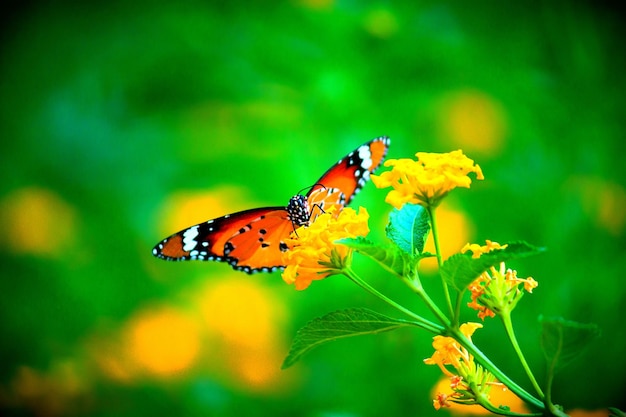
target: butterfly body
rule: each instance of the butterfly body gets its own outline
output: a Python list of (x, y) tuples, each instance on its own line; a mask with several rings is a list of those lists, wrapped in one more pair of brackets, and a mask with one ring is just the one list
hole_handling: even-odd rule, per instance
[(288, 213), (290, 219), (294, 226), (293, 228), (309, 224), (311, 216), (308, 200), (305, 196), (298, 194), (291, 198), (286, 209)]
[(340, 160), (321, 177), (306, 195), (296, 195), (290, 199), (287, 206), (256, 208), (227, 215), (192, 226), (174, 234), (163, 240), (153, 248), (153, 255), (166, 260), (203, 260), (227, 262), (235, 269), (248, 273), (261, 272), (269, 272), (284, 268), (281, 261), (282, 253), (288, 249), (285, 241), (297, 227), (307, 226), (319, 215), (334, 205), (341, 210), (369, 179), (369, 175), (381, 164), (386, 154), (389, 143), (388, 137), (381, 137), (364, 144)]

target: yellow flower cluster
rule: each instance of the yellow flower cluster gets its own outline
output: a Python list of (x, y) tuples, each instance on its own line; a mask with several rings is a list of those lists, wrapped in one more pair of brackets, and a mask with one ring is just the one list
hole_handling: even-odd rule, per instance
[[(457, 341), (451, 337), (438, 335), (433, 338), (433, 347), (435, 351), (432, 357), (424, 360), (425, 363), (431, 365), (438, 365), (444, 374), (450, 377), (455, 376), (444, 365), (450, 365), (457, 371), (461, 369), (464, 364), (466, 366), (473, 363), (473, 357), (468, 353), (466, 349), (459, 345)], [(479, 323), (465, 323), (460, 326), (461, 332), (470, 340), (476, 329), (484, 327)]]
[[(532, 277), (522, 278), (517, 278), (517, 271), (511, 269), (507, 269), (504, 262), (501, 262), (498, 269), (492, 267), (488, 270), (484, 272), (471, 283), (468, 287), (471, 294), (471, 301), (467, 306), (478, 311), (478, 317), (484, 320), (485, 317), (495, 317), (495, 314), (512, 311), (523, 294), (520, 285), (522, 285), (525, 291), (531, 293), (533, 289), (537, 287), (538, 283)], [(467, 244), (461, 252), (472, 251), (472, 258), (479, 258), (482, 254), (487, 253), (493, 250), (504, 249), (508, 245), (500, 245), (496, 242), (486, 240), (486, 245), (482, 246), (475, 244)]]
[(284, 281), (289, 284), (294, 284), (297, 290), (305, 290), (313, 280), (321, 280), (330, 275), (338, 273), (350, 262), (352, 252), (348, 247), (334, 243), (338, 240), (345, 238), (353, 238), (359, 236), (366, 236), (369, 232), (368, 221), (369, 215), (366, 209), (361, 207), (358, 213), (353, 208), (345, 208), (337, 213), (333, 205), (329, 210), (318, 216), (310, 226), (298, 228), (286, 242), (289, 248), (283, 255), (283, 263), (286, 267), (282, 275)]
[(372, 180), (378, 188), (393, 187), (386, 197), (386, 202), (399, 209), (406, 203), (420, 204), (425, 207), (436, 207), (444, 196), (455, 188), (460, 187), (469, 188), (471, 183), (468, 173), (473, 172), (480, 181), (484, 178), (481, 168), (459, 150), (448, 153), (430, 153), (420, 152), (416, 153), (417, 160), (407, 159), (390, 159), (383, 164), (387, 167), (393, 166), (392, 170), (384, 172), (380, 175), (371, 175)]
[[(500, 385), (491, 374), (475, 362), (472, 355), (452, 337), (438, 335), (434, 337), (432, 345), (435, 351), (432, 357), (425, 359), (424, 363), (430, 365), (437, 365), (450, 380), (450, 387), (453, 393), (438, 393), (433, 401), (434, 408), (438, 410), (442, 407), (450, 407), (452, 402), (467, 404), (474, 404), (484, 400), (488, 400), (488, 393), (492, 385)], [(465, 323), (460, 326), (461, 333), (470, 341), (475, 330), (483, 326), (478, 323)], [(455, 372), (447, 367), (452, 367)]]

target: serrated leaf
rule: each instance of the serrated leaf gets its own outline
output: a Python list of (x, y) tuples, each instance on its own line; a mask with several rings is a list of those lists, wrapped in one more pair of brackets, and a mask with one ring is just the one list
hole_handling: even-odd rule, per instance
[(425, 244), (430, 228), (430, 219), (427, 211), (421, 205), (413, 204), (406, 204), (400, 209), (393, 209), (389, 216), (389, 222), (385, 230), (387, 237), (399, 247), (404, 252), (412, 256), (423, 252)]
[(404, 320), (392, 318), (367, 309), (349, 309), (330, 313), (309, 322), (297, 332), (288, 355), (282, 364), (282, 369), (286, 369), (298, 361), (305, 353), (322, 344), (332, 341), (348, 337), (385, 332), (400, 328), (414, 325), (414, 323)]
[(384, 246), (376, 244), (362, 237), (355, 238), (347, 238), (336, 241), (338, 243), (347, 246), (360, 253), (373, 259), (386, 269), (399, 276), (403, 276), (413, 270), (414, 260), (401, 251), (396, 246), (388, 245)]
[(461, 291), (465, 288), (483, 272), (493, 266), (497, 265), (501, 262), (507, 262), (512, 260), (537, 254), (546, 250), (532, 245), (522, 241), (508, 243), (505, 249), (496, 250), (483, 254), (479, 258), (473, 259), (471, 253), (459, 253), (452, 256), (445, 261), (442, 266), (440, 272), (445, 281), (456, 289)]
[(600, 330), (598, 326), (594, 324), (585, 324), (567, 320), (559, 317), (555, 318), (547, 318), (540, 316), (539, 320), (542, 326), (541, 339), (541, 347), (548, 362), (550, 370), (556, 371), (568, 364), (583, 352), (590, 342), (600, 336)]

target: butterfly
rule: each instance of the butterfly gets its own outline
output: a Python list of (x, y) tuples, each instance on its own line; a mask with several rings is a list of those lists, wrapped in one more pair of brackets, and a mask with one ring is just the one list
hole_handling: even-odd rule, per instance
[(281, 259), (282, 252), (289, 250), (285, 241), (297, 227), (309, 225), (314, 219), (334, 205), (340, 210), (348, 204), (369, 179), (371, 174), (379, 167), (386, 155), (390, 141), (388, 137), (380, 137), (360, 146), (340, 160), (324, 173), (306, 195), (298, 194), (290, 199), (287, 206), (255, 208), (230, 214), (186, 228), (164, 239), (154, 247), (152, 254), (161, 259), (178, 261), (187, 260), (205, 260), (227, 262), (236, 270), (248, 273), (269, 272), (284, 268)]

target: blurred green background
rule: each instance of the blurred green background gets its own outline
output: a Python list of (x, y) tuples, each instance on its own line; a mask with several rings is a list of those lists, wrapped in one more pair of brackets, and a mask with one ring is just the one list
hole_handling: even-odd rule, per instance
[[(279, 371), (295, 330), (314, 317), (341, 308), (360, 306), (399, 316), (345, 280), (335, 276), (298, 293), (283, 283), (279, 274), (247, 276), (218, 263), (167, 263), (152, 257), (150, 248), (162, 238), (183, 227), (244, 208), (284, 204), (299, 190), (310, 185), (339, 157), (380, 134), (392, 137), (389, 158), (409, 157), (418, 151), (445, 152), (461, 148), (482, 167), (487, 179), (450, 196), (440, 215), (445, 250), (450, 255), (468, 241), (523, 239), (550, 248), (546, 254), (512, 264), (523, 278), (532, 275), (540, 286), (520, 303), (514, 317), (521, 342), (541, 381), (544, 376), (536, 318), (543, 313), (601, 325), (604, 336), (556, 379), (554, 400), (571, 408), (626, 407), (625, 294), (626, 166), (623, 162), (625, 90), (621, 19), (609, 6), (561, 1), (523, 3), (488, 1), (361, 2), (346, 0), (306, 0), (286, 2), (92, 2), (17, 2), (3, 14), (0, 71), (0, 221), (2, 233), (0, 257), (0, 414), (5, 415), (75, 416), (433, 416), (431, 392), (441, 372), (421, 362), (432, 354), (429, 335), (409, 330), (337, 342), (314, 351), (295, 367)], [(494, 360), (528, 387), (496, 320), (474, 336)], [(382, 240), (386, 215), (385, 192), (369, 184), (353, 202), (370, 210), (373, 238)], [(373, 285), (427, 314), (399, 284), (363, 261), (356, 261)], [(437, 298), (440, 286), (426, 265), (425, 282)], [(470, 310), (464, 319), (478, 320)]]

